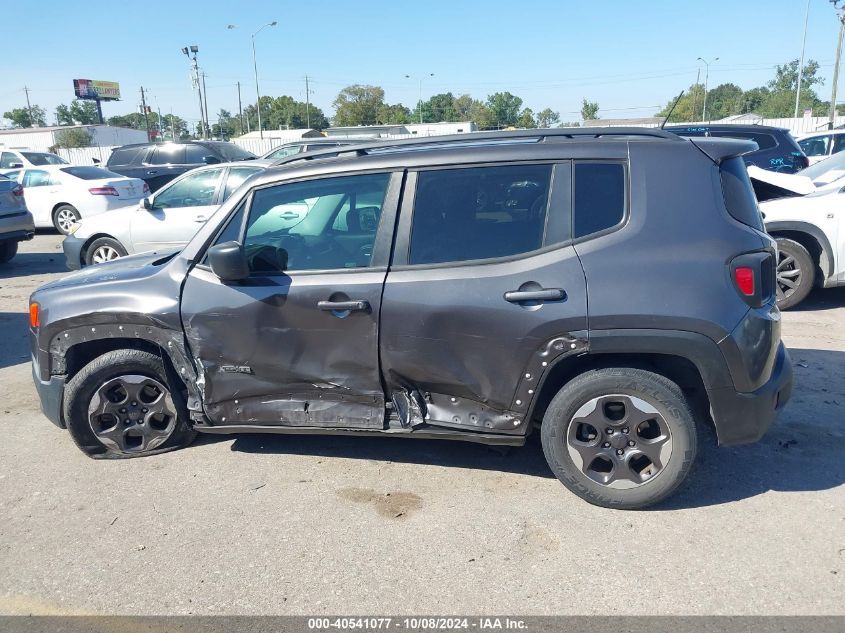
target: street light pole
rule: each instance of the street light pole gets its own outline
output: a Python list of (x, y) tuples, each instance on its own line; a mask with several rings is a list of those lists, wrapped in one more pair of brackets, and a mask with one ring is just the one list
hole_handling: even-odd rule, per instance
[(839, 30), (834, 72), (832, 84), (832, 93), (829, 117), (828, 129), (833, 129), (835, 125), (837, 88), (840, 70), (841, 56), (843, 40), (843, 34), (845, 34), (845, 7), (838, 5), (843, 0), (830, 0), (835, 9), (839, 12), (840, 29)]
[(705, 87), (703, 105), (702, 120), (707, 122), (707, 98), (709, 79), (709, 63), (713, 63), (714, 63), (720, 59), (717, 57), (710, 62), (700, 57), (697, 59), (701, 61), (706, 65), (705, 80)]
[(252, 43), (252, 47), (254, 70), (257, 101), (256, 105), (257, 109), (259, 133), (261, 139), (263, 139), (263, 132), (261, 112), (260, 96), (255, 43), (255, 37), (265, 28), (278, 25), (276, 21), (271, 21), (273, 22), (264, 25), (251, 35)]
[(798, 69), (798, 73), (796, 94), (794, 114), (794, 118), (798, 118), (800, 95), (805, 54), (805, 50), (807, 30), (810, 4), (810, 0), (807, 0), (805, 15), (801, 54)]
[[(198, 46), (192, 45), (189, 47), (185, 47), (180, 50), (192, 61), (192, 84), (198, 93), (200, 114), (200, 126), (203, 139), (206, 139), (206, 125), (204, 113), (203, 100), (200, 84), (197, 58)], [(191, 53), (193, 53), (193, 57), (191, 59)]]
[[(419, 118), (421, 126), (423, 124), (422, 101), (422, 86), (423, 78), (427, 75), (423, 75), (418, 78), (419, 84), (418, 102)], [(433, 77), (435, 73), (428, 73), (427, 77)], [(406, 78), (413, 78), (409, 75), (405, 75)]]

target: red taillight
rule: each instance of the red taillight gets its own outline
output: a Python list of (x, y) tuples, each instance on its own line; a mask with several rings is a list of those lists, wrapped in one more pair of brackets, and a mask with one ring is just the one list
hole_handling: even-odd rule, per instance
[(119, 195), (115, 187), (96, 187), (94, 188), (89, 188), (89, 193), (93, 195), (106, 195), (117, 196)]
[(17, 197), (23, 196), (24, 192), (24, 190), (22, 186), (21, 185), (17, 185), (13, 190), (12, 188), (12, 194), (15, 196), (19, 196)]
[(754, 270), (749, 267), (738, 267), (734, 269), (734, 277), (736, 285), (743, 294), (747, 296), (754, 296), (755, 292), (755, 283)]
[(39, 304), (32, 302), (29, 307), (30, 324), (33, 329), (37, 329), (40, 325)]
[(145, 182), (144, 181), (143, 188), (143, 193), (146, 194), (150, 194), (151, 192), (149, 185)]

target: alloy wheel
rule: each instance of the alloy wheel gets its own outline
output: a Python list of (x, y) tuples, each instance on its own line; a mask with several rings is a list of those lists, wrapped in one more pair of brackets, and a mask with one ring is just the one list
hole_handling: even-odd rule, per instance
[(60, 229), (63, 233), (68, 234), (76, 223), (77, 219), (73, 211), (64, 207), (63, 209), (59, 210), (56, 216), (57, 223)]
[(105, 382), (92, 396), (88, 410), (90, 428), (97, 438), (110, 449), (124, 453), (139, 453), (153, 450), (163, 445), (175, 430), (177, 419), (176, 410), (169, 389), (157, 380), (143, 375), (123, 375)]
[(619, 394), (593, 398), (580, 407), (570, 421), (567, 431), (567, 449), (576, 466), (588, 477), (599, 484), (616, 489), (627, 489), (642, 485), (658, 476), (668, 463), (672, 453), (672, 437), (667, 423), (659, 411), (644, 400), (633, 396)]
[(97, 264), (114, 260), (122, 256), (120, 254), (113, 246), (103, 245), (95, 249), (91, 257), (92, 263)]
[(777, 284), (776, 297), (777, 301), (780, 302), (789, 297), (796, 291), (803, 281), (803, 272), (799, 266), (794, 256), (787, 252), (779, 249), (776, 273)]

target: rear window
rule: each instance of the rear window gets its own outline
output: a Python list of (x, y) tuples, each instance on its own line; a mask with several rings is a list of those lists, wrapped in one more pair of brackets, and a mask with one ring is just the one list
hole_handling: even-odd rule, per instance
[(103, 168), (94, 166), (75, 166), (60, 169), (60, 171), (84, 180), (94, 180), (110, 178), (121, 178), (122, 176)]
[(107, 162), (107, 165), (129, 165), (136, 161), (140, 154), (146, 151), (147, 147), (126, 147), (113, 150)]
[(760, 150), (770, 149), (777, 146), (777, 141), (771, 134), (762, 133), (723, 131), (715, 131), (710, 133), (710, 136), (715, 137), (736, 138), (747, 139), (756, 142)]
[(56, 154), (44, 152), (21, 152), (21, 155), (29, 161), (33, 165), (41, 166), (46, 165), (58, 165), (67, 164), (69, 163)]
[(617, 163), (577, 162), (574, 169), (574, 198), (573, 237), (579, 238), (608, 229), (620, 223), (624, 217), (625, 207), (625, 175), (624, 165)]
[(248, 160), (256, 158), (254, 154), (245, 150), (234, 144), (230, 143), (219, 143), (212, 146), (227, 162), (230, 162)]
[(737, 157), (724, 161), (721, 165), (721, 178), (723, 194), (726, 207), (731, 216), (742, 223), (762, 231), (763, 223), (753, 188), (747, 173), (746, 167), (742, 158)]

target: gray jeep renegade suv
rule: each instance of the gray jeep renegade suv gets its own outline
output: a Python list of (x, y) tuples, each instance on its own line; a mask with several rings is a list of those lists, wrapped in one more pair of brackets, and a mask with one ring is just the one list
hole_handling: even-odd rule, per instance
[(657, 130), (616, 128), (485, 133), (373, 144), (301, 154), (246, 181), (182, 251), (142, 254), (95, 266), (39, 288), (30, 299), (32, 366), (44, 413), (93, 458), (119, 458), (150, 454), (188, 445), (197, 432), (384, 434), (521, 446), (537, 430), (550, 468), (565, 486), (593, 504), (637, 509), (664, 499), (680, 485), (693, 465), (700, 429), (711, 424), (720, 445), (758, 441), (790, 396), (793, 370), (780, 338), (780, 315), (775, 305), (774, 242), (765, 232), (741, 156), (755, 147), (751, 142), (716, 138), (687, 139)]

